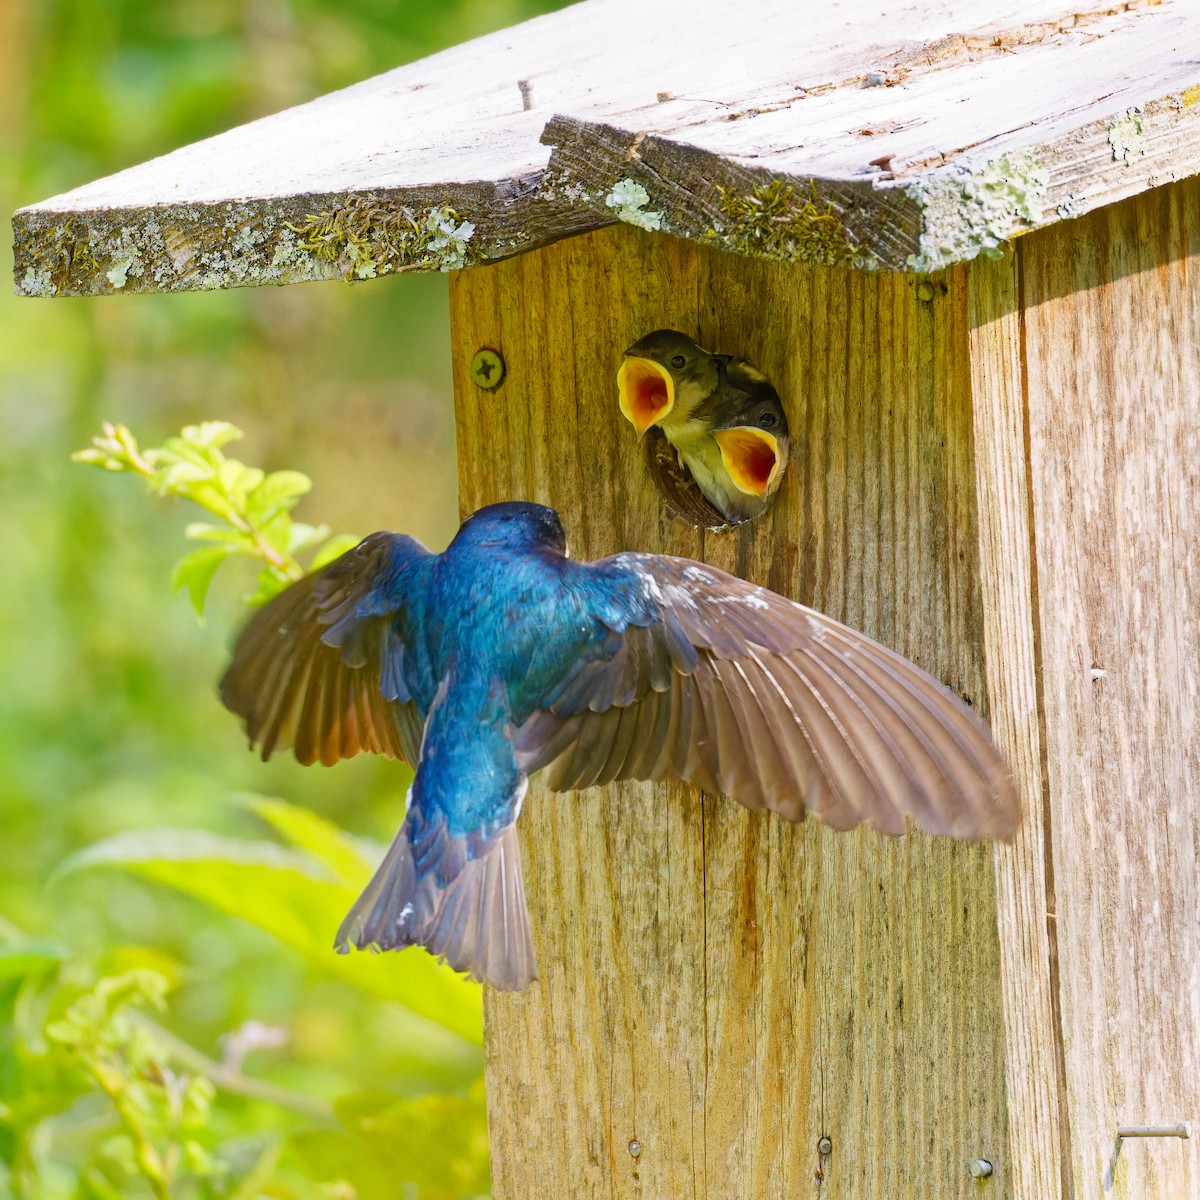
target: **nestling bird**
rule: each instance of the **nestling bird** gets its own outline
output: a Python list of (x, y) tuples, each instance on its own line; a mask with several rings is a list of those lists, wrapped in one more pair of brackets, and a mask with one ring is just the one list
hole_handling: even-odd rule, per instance
[(1020, 809), (1008, 772), (982, 724), (957, 697), (903, 657), (819, 613), (708, 566), (687, 559), (628, 552), (587, 564), (569, 560), (558, 514), (536, 503), (512, 502), (484, 507), (466, 520), (444, 554), (431, 553), (410, 537), (382, 531), (279, 595), (254, 616), (238, 641), (220, 693), (265, 759), (289, 741), (301, 763), (332, 763), (365, 750), (407, 760), (416, 766), (405, 821), (378, 870), (337, 933), (338, 949), (424, 945), (451, 965), (503, 989), (520, 989), (536, 977), (515, 827), (530, 775), (540, 769), (552, 791), (587, 788), (615, 780), (677, 777), (796, 822), (808, 812), (840, 830), (864, 822), (888, 834), (902, 834), (909, 820), (926, 831), (965, 838), (1013, 835)]
[(657, 330), (636, 341), (627, 351), (617, 377), (621, 410), (641, 437), (654, 425), (661, 429), (702, 492), (728, 522), (737, 524), (761, 513), (780, 484), (788, 460), (788, 422), (777, 392), (760, 372), (743, 359), (706, 352), (684, 334), (673, 330)]

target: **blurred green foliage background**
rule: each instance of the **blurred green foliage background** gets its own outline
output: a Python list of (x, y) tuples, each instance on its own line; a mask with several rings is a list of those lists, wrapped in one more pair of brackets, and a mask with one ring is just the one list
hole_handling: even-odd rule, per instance
[[(410, 275), (353, 287), (334, 284), (207, 294), (28, 301), (0, 292), (0, 510), (4, 527), (0, 602), (0, 1198), (186, 1196), (359, 1198), (476, 1196), (488, 1191), (477, 990), (416, 953), (339, 960), (327, 947), (373, 851), (357, 838), (389, 840), (401, 818), (408, 769), (377, 760), (303, 769), (286, 758), (259, 764), (214, 693), (255, 569), (231, 565), (216, 584), (204, 626), (167, 583), (193, 511), (147, 495), (138, 482), (70, 464), (104, 419), (123, 422), (153, 445), (189, 422), (222, 418), (247, 430), (237, 455), (267, 469), (298, 468), (316, 482), (296, 516), (348, 532), (403, 529), (440, 548), (457, 525), (446, 278)], [(552, 7), (547, 0), (0, 0), (0, 207), (13, 209)], [(12, 276), (7, 238), (0, 273)], [(245, 799), (263, 792), (290, 803)]]

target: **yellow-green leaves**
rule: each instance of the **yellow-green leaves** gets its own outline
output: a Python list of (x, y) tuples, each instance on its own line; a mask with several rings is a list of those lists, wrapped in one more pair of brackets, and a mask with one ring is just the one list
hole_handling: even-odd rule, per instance
[(382, 856), (383, 848), (351, 837), (321, 817), (273, 798), (252, 797), (243, 802), (272, 828), (288, 845), (257, 839), (223, 837), (200, 830), (143, 830), (120, 833), (89, 846), (64, 861), (54, 875), (57, 879), (86, 868), (113, 867), (185, 893), (219, 911), (252, 923), (299, 953), (316, 969), (378, 997), (393, 1001), (473, 1044), (481, 1040), (481, 994), (479, 985), (464, 979), (420, 948), (381, 955), (362, 953), (339, 955), (331, 952), (335, 931)]
[(119, 1120), (119, 1131), (105, 1141), (100, 1154), (110, 1172), (133, 1179), (141, 1178), (158, 1200), (170, 1200), (176, 1187), (215, 1175), (221, 1168), (197, 1138), (207, 1126), (216, 1089), (208, 1078), (172, 1070), (169, 1052), (148, 1026), (137, 1021), (132, 1011), (140, 1007), (163, 1011), (169, 984), (164, 976), (149, 970), (138, 970), (103, 978), (74, 1001), (61, 1018), (45, 1026), (46, 1041), (63, 1049), (79, 1070), (104, 1094)]
[(306, 572), (296, 556), (312, 550), (311, 570), (326, 564), (357, 543), (357, 538), (343, 534), (330, 539), (328, 528), (294, 521), (290, 514), (299, 499), (311, 490), (311, 480), (299, 471), (283, 470), (270, 473), (225, 456), (223, 447), (243, 436), (242, 431), (227, 422), (213, 421), (188, 426), (161, 446), (142, 450), (128, 427), (106, 423), (90, 447), (73, 454), (73, 460), (109, 471), (137, 474), (146, 479), (153, 492), (188, 499), (218, 518), (218, 523), (196, 522), (187, 526), (185, 537), (205, 544), (182, 558), (173, 571), (172, 584), (175, 589), (186, 589), (197, 614), (202, 614), (208, 592), (218, 567), (232, 555), (255, 557), (265, 563), (247, 603), (262, 604)]

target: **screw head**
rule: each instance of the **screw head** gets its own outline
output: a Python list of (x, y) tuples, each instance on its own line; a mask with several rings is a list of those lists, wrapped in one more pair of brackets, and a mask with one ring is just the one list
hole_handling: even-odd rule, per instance
[(818, 1150), (821, 1156), (826, 1157), (830, 1155), (832, 1151), (832, 1144), (831, 1139), (827, 1136), (822, 1136), (818, 1142)]
[(505, 373), (505, 366), (502, 358), (498, 352), (489, 348), (483, 348), (476, 353), (471, 362), (471, 375), (475, 383), (483, 390), (494, 390), (503, 380)]
[(635, 1139), (629, 1142), (628, 1149), (630, 1155), (636, 1158), (640, 1155), (642, 1148), (640, 1142)]

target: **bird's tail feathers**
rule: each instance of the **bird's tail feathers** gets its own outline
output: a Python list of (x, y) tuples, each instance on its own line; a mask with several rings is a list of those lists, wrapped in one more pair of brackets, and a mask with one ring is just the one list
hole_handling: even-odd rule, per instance
[(477, 857), (468, 857), (468, 840), (452, 837), (443, 820), (426, 821), (415, 806), (410, 811), (378, 870), (340, 927), (335, 944), (341, 954), (352, 948), (390, 950), (418, 943), (453, 967), (501, 990), (520, 990), (538, 977), (525, 903), (520, 852), (514, 824), (505, 828), (483, 845)]

